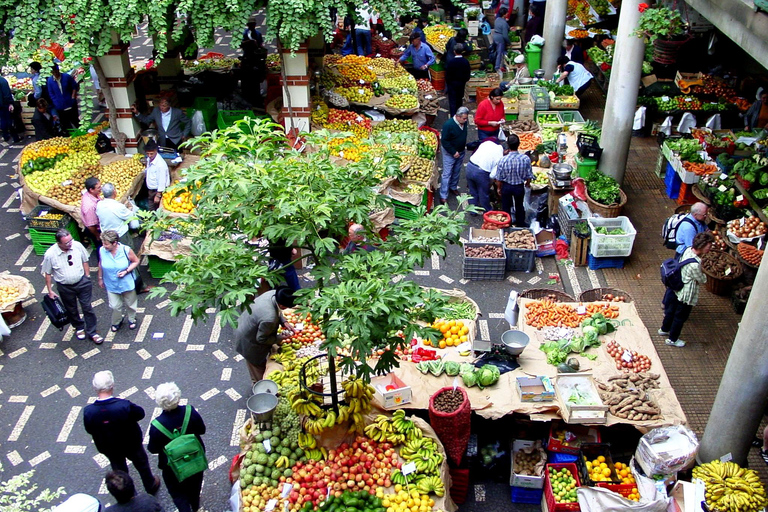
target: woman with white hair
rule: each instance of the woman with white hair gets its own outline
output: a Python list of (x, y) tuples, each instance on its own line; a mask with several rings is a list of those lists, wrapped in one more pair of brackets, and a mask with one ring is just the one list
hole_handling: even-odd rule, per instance
[[(158, 454), (158, 466), (162, 473), (163, 479), (170, 494), (179, 512), (196, 512), (200, 507), (200, 496), (204, 472), (197, 473), (179, 482), (169, 465), (167, 457), (164, 451), (165, 446), (172, 440), (157, 428), (155, 421), (170, 432), (178, 431), (182, 434), (194, 434), (205, 449), (201, 437), (206, 431), (206, 427), (200, 414), (190, 405), (179, 406), (181, 395), (180, 390), (174, 382), (160, 384), (155, 391), (155, 402), (164, 410), (150, 426), (147, 450), (151, 453)], [(190, 410), (186, 429), (183, 429), (188, 408)]]

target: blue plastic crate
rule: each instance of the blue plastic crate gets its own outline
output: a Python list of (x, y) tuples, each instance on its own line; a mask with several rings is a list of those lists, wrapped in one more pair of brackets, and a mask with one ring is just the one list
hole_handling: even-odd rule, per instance
[(576, 463), (578, 459), (577, 455), (555, 452), (548, 452), (548, 463)]
[(513, 503), (530, 504), (541, 504), (543, 493), (543, 489), (533, 489), (511, 486), (511, 500)]
[(666, 193), (670, 199), (677, 199), (679, 195), (679, 191), (682, 181), (678, 174), (674, 169), (668, 162), (665, 177)]
[(623, 268), (625, 263), (626, 258), (620, 257), (613, 258), (607, 257), (597, 258), (589, 254), (588, 257), (588, 266), (590, 270), (594, 270), (608, 268)]

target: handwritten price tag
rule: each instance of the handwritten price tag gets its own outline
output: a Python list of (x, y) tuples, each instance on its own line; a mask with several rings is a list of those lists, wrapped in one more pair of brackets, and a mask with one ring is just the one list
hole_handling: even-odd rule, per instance
[(580, 305), (577, 309), (577, 314), (582, 315), (586, 314), (586, 308), (584, 305)]
[(720, 180), (724, 180), (728, 178), (728, 175), (725, 173), (721, 173), (720, 176)]
[(271, 452), (271, 443), (269, 439), (263, 441), (263, 445), (265, 449), (266, 452), (269, 453)]
[(742, 195), (740, 195), (736, 197), (736, 200), (739, 201), (739, 202), (744, 200), (744, 196)]
[(416, 466), (415, 462), (410, 462), (408, 463), (403, 465), (401, 469), (401, 471), (403, 475), (407, 475), (416, 471)]

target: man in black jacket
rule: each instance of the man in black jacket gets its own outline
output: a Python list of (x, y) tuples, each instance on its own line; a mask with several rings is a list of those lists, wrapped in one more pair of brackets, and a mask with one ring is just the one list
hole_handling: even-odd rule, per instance
[(84, 429), (92, 436), (97, 450), (109, 459), (113, 471), (128, 471), (126, 459), (131, 460), (139, 473), (145, 490), (152, 495), (160, 489), (160, 479), (152, 474), (147, 454), (142, 444), (142, 430), (138, 423), (145, 415), (145, 409), (127, 400), (113, 397), (114, 379), (111, 371), (102, 371), (95, 374), (92, 383), (98, 394), (96, 401), (84, 408)]
[(466, 84), (471, 77), (471, 67), (468, 61), (463, 55), (465, 46), (461, 43), (456, 43), (453, 49), (454, 53), (453, 57), (447, 64), (445, 73), (449, 104), (449, 113), (451, 117), (455, 115), (459, 107), (462, 106), (462, 101), (464, 97)]

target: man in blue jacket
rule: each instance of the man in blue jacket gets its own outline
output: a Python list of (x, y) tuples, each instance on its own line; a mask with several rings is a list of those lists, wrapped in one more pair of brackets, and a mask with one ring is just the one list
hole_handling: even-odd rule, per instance
[(14, 99), (9, 84), (5, 78), (0, 77), (0, 129), (2, 133), (4, 141), (8, 142), (13, 135), (14, 143), (20, 142), (21, 140), (14, 128), (12, 116)]
[(52, 74), (46, 79), (47, 90), (54, 107), (58, 114), (61, 126), (64, 130), (77, 129), (79, 125), (79, 118), (77, 102), (77, 94), (79, 90), (79, 86), (75, 80), (67, 73), (61, 73), (58, 66), (54, 65), (52, 69)]
[(92, 437), (97, 450), (108, 458), (113, 471), (128, 471), (126, 459), (131, 460), (141, 477), (145, 490), (150, 494), (156, 494), (160, 487), (160, 478), (153, 475), (146, 452), (143, 446), (142, 430), (138, 423), (145, 415), (144, 409), (128, 400), (113, 397), (114, 379), (111, 371), (100, 371), (94, 375), (92, 383), (98, 395), (95, 402), (84, 408), (84, 428)]

